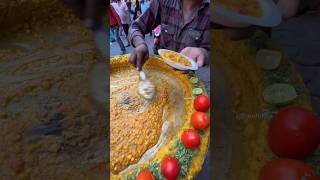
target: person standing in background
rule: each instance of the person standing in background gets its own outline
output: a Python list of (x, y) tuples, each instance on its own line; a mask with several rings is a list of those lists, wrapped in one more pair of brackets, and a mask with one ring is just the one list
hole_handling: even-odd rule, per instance
[(126, 4), (129, 10), (131, 10), (131, 6), (132, 4), (131, 0), (124, 0), (124, 1)]
[(118, 3), (117, 5), (118, 0), (112, 0), (111, 3), (111, 4), (118, 15), (119, 15), (119, 8)]
[[(148, 6), (149, 9), (151, 3), (150, 0), (146, 0), (146, 2)], [(152, 30), (150, 33), (150, 36), (152, 36)]]
[(139, 1), (140, 0), (136, 0), (135, 8), (134, 12), (134, 16), (133, 19), (135, 20), (142, 14), (141, 11), (141, 7)]
[(110, 37), (110, 44), (111, 46), (112, 42), (115, 42), (116, 41), (113, 33), (110, 29), (109, 31)]
[(115, 10), (112, 5), (109, 5), (110, 19), (110, 28), (113, 33), (114, 33), (117, 43), (118, 43), (121, 50), (122, 54), (125, 54), (126, 52), (125, 46), (124, 45), (120, 37), (119, 31), (120, 27), (122, 27), (121, 21), (120, 18)]
[(123, 2), (116, 0), (117, 4), (119, 8), (119, 17), (120, 17), (123, 29), (123, 31), (124, 31), (127, 42), (127, 43), (126, 47), (130, 46), (130, 44), (128, 38), (128, 33), (129, 27), (131, 23), (130, 16), (130, 12), (128, 7), (127, 6), (126, 2)]
[[(118, 3), (118, 2), (122, 0), (112, 0), (111, 3), (111, 4), (116, 12), (120, 18), (121, 20), (120, 13), (120, 7)], [(123, 33), (124, 34), (122, 27), (120, 30), (119, 28), (120, 37)]]
[(140, 3), (141, 8), (141, 12), (142, 14), (150, 7), (150, 3), (146, 2), (148, 1), (141, 0)]
[(131, 3), (130, 14), (131, 21), (133, 22), (134, 20), (135, 8), (135, 4), (133, 3)]

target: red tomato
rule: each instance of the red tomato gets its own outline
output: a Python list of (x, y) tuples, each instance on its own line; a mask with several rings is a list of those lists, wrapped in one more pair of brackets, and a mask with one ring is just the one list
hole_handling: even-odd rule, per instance
[(197, 111), (206, 112), (210, 107), (210, 101), (208, 97), (203, 95), (199, 96), (194, 100), (194, 107)]
[(152, 173), (148, 170), (144, 170), (142, 171), (137, 175), (136, 180), (155, 180), (155, 179)]
[(202, 112), (196, 112), (192, 114), (191, 118), (191, 122), (193, 126), (194, 127), (199, 130), (203, 130), (207, 128), (208, 127), (210, 123), (210, 119), (208, 115), (206, 113)]
[(200, 138), (199, 134), (194, 130), (190, 129), (189, 130), (185, 130), (182, 134), (181, 136), (181, 140), (184, 146), (189, 149), (196, 149), (200, 144)]
[(162, 160), (161, 169), (163, 176), (168, 180), (174, 180), (178, 177), (180, 168), (179, 167), (178, 161), (173, 157), (167, 156)]
[(261, 170), (259, 176), (259, 180), (304, 180), (302, 179), (311, 180), (319, 180), (320, 177), (316, 174), (315, 170), (310, 166), (299, 161), (290, 159), (280, 159), (276, 160), (273, 160), (267, 163)]
[(282, 110), (277, 113), (272, 119), (268, 133), (268, 141), (270, 148), (274, 153), (280, 157), (296, 159), (303, 159), (307, 155), (313, 152), (317, 147), (319, 143), (320, 139), (320, 126), (319, 121), (316, 117), (311, 111), (298, 107), (290, 107)]

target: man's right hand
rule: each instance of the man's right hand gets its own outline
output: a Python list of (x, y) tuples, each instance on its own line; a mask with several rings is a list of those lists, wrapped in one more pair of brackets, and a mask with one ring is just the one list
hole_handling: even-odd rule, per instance
[(130, 63), (136, 68), (140, 71), (142, 68), (142, 67), (149, 57), (148, 47), (147, 47), (146, 43), (142, 43), (135, 47), (135, 48), (130, 55), (129, 60)]

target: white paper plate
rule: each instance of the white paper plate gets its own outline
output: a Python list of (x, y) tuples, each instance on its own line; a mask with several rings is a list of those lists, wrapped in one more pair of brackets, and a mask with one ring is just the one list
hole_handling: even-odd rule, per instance
[(177, 52), (165, 49), (159, 49), (158, 51), (159, 55), (163, 58), (165, 63), (174, 68), (180, 70), (198, 70), (198, 66), (196, 62), (192, 59), (180, 53), (177, 54), (179, 54), (188, 60), (191, 64), (191, 66), (185, 66), (181, 64), (177, 63), (174, 63), (174, 62), (170, 60), (165, 58), (166, 57), (161, 56), (161, 53), (166, 52), (170, 52), (177, 53)]
[(261, 17), (255, 17), (242, 15), (236, 12), (228, 10), (223, 7), (219, 6), (215, 6), (211, 7), (211, 21), (217, 24), (218, 24), (230, 27), (246, 27), (252, 25), (254, 25), (266, 27), (272, 27), (276, 26), (280, 24), (282, 19), (277, 7), (273, 1), (274, 0), (257, 0), (263, 12), (263, 16)]

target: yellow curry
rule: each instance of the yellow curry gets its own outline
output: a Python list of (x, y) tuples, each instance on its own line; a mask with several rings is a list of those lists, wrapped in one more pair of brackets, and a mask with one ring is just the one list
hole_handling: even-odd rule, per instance
[(110, 145), (111, 149), (111, 171), (116, 174), (128, 167), (130, 165), (138, 162), (143, 154), (149, 149), (157, 143), (161, 132), (162, 122), (163, 115), (167, 113), (168, 108), (168, 90), (170, 90), (170, 85), (161, 79), (162, 88), (157, 89), (158, 94), (153, 101), (149, 104), (140, 96), (136, 90), (138, 85), (139, 76), (134, 74), (134, 70), (129, 73), (126, 72), (117, 74), (122, 76), (111, 76), (111, 96), (110, 100), (111, 108), (110, 137), (111, 141)]
[(192, 65), (186, 58), (182, 56), (178, 53), (170, 51), (164, 51), (166, 52), (162, 52), (160, 55), (166, 59), (172, 61), (173, 63), (180, 64), (186, 66), (192, 66)]

